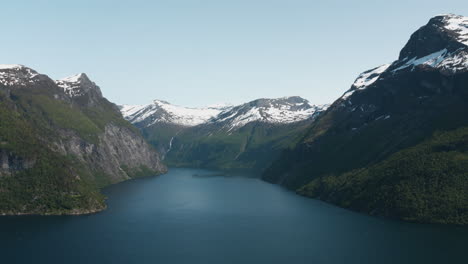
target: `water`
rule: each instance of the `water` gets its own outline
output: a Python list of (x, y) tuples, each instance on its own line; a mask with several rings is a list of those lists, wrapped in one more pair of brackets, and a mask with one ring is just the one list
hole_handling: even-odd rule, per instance
[(0, 217), (0, 263), (139, 263), (320, 263), (465, 263), (468, 258), (468, 228), (413, 224), (371, 217), (335, 207), (322, 202), (298, 196), (280, 187), (266, 183), (245, 173), (223, 174), (219, 172), (190, 169), (172, 169), (167, 175), (131, 181), (109, 187), (104, 191), (108, 198), (108, 210), (98, 214), (86, 216), (14, 217)]

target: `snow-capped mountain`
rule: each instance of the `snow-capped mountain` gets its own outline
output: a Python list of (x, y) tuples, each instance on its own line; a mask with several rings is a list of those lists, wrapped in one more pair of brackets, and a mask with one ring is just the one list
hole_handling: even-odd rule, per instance
[(467, 203), (455, 203), (453, 197), (466, 197), (464, 189), (459, 187), (468, 184), (466, 169), (468, 126), (468, 18), (451, 14), (437, 16), (413, 33), (395, 61), (361, 73), (350, 88), (321, 115), (312, 124), (295, 147), (287, 150), (264, 172), (263, 179), (280, 184), (307, 196), (324, 200), (344, 207), (371, 214), (419, 222), (468, 224)]
[(89, 78), (85, 73), (81, 73), (66, 78), (54, 81), (58, 87), (62, 88), (67, 95), (76, 103), (81, 105), (92, 106), (96, 106), (103, 97), (102, 93), (99, 87), (92, 81)]
[(222, 112), (217, 116), (210, 120), (210, 122), (223, 124), (223, 127), (228, 128), (229, 130), (241, 127), (249, 123), (259, 121), (257, 122), (285, 124), (297, 122), (309, 119), (322, 112), (325, 111), (328, 105), (311, 105), (307, 100), (297, 96), (291, 96), (293, 97), (288, 97), (273, 99), (259, 99), (237, 106), (233, 107)]
[(65, 92), (67, 94), (71, 97), (76, 97), (81, 96), (87, 93), (91, 90), (101, 96), (103, 95), (99, 87), (95, 83), (91, 81), (85, 73), (81, 73), (76, 75), (75, 75), (56, 81), (57, 85), (62, 88)]
[(166, 171), (165, 167), (160, 161), (160, 156), (134, 128), (123, 119), (117, 106), (102, 97), (99, 88), (83, 74), (55, 82), (49, 77), (23, 65), (0, 65), (0, 180), (8, 178), (8, 182), (2, 181), (0, 195), (0, 215), (33, 214), (86, 214), (103, 210), (105, 205), (98, 187), (127, 180), (144, 174), (153, 175)]
[(327, 105), (318, 106), (312, 105), (306, 100), (300, 97), (295, 96), (275, 99), (258, 99), (238, 106), (218, 105), (201, 108), (190, 108), (172, 105), (164, 101), (156, 100), (151, 104), (139, 106), (124, 105), (120, 107), (123, 116), (141, 130), (143, 134), (147, 139), (163, 156), (168, 164), (175, 166), (196, 166), (215, 168), (263, 168), (279, 155), (283, 148), (296, 142), (304, 129), (321, 113), (327, 109)]
[(45, 78), (47, 78), (47, 76), (39, 74), (34, 70), (25, 66), (17, 64), (0, 64), (0, 84), (11, 87), (23, 87), (34, 84), (39, 82)]
[(398, 59), (390, 64), (386, 64), (364, 72), (360, 74), (350, 89), (341, 98), (346, 100), (354, 93), (372, 86), (377, 80), (387, 78), (403, 70), (409, 71), (413, 71), (418, 68), (420, 69), (435, 70), (447, 75), (464, 72), (468, 72), (468, 17), (451, 14), (437, 16), (431, 19), (428, 24), (422, 27), (411, 36), (409, 41), (401, 51)]
[(205, 124), (211, 124), (215, 123), (220, 124), (229, 129), (239, 128), (249, 123), (257, 121), (268, 123), (290, 123), (302, 121), (310, 118), (326, 109), (326, 105), (315, 106), (310, 104), (307, 100), (299, 97), (286, 97), (275, 99), (259, 99), (237, 106), (219, 105), (202, 108), (191, 108), (173, 105), (161, 100), (156, 100), (151, 104), (138, 106), (126, 105), (121, 106), (121, 112), (126, 119), (139, 127), (148, 127), (158, 123), (166, 123), (189, 127)]
[(59, 80), (54, 81), (46, 75), (38, 73), (37, 71), (23, 65), (15, 64), (0, 64), (0, 85), (12, 88), (19, 88), (31, 86), (43, 87), (53, 87), (53, 89), (59, 88), (65, 92), (65, 97), (63, 93), (55, 93), (56, 98), (75, 101), (73, 102), (90, 106), (97, 104), (99, 100), (103, 98), (101, 90), (95, 83), (90, 80), (86, 74), (82, 73)]
[(125, 105), (121, 106), (121, 111), (125, 119), (136, 125), (148, 127), (157, 123), (169, 123), (189, 127), (199, 125), (208, 121), (221, 113), (221, 112), (230, 106), (216, 106), (200, 108), (192, 108), (174, 105), (162, 100), (154, 100), (153, 103), (145, 105)]

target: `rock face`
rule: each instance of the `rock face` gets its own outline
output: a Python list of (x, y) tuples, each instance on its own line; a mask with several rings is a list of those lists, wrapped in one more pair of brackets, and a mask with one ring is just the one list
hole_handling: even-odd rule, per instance
[[(413, 34), (395, 62), (377, 67), (361, 74), (347, 92), (330, 106), (311, 126), (300, 144), (292, 150), (283, 154), (262, 176), (265, 180), (298, 190), (301, 194), (322, 199), (345, 207), (368, 213), (413, 221), (468, 224), (468, 196), (467, 191), (468, 178), (462, 169), (466, 155), (463, 132), (468, 125), (468, 41), (468, 18), (454, 15), (445, 15), (432, 18), (428, 23)], [(405, 160), (413, 162), (413, 166), (406, 166)], [(456, 153), (459, 158), (447, 158)]]
[(109, 102), (103, 97), (99, 87), (83, 74), (55, 81), (24, 66), (18, 65), (0, 65), (0, 214), (71, 214), (88, 213), (101, 210), (105, 207), (99, 187), (141, 176), (161, 174), (166, 171), (166, 167), (161, 163), (159, 155), (144, 139), (136, 128), (123, 119), (117, 106)]
[(143, 134), (158, 150), (165, 157), (165, 162), (173, 166), (185, 166), (224, 169), (264, 169), (272, 160), (278, 156), (282, 149), (286, 148), (297, 142), (304, 129), (322, 112), (326, 109), (327, 105), (318, 106), (312, 105), (306, 100), (297, 96), (274, 99), (259, 99), (237, 106), (217, 106), (201, 108), (189, 108), (171, 105), (167, 102), (155, 100), (152, 104), (141, 106), (122, 106), (121, 110), (125, 118), (141, 129)]
[[(94, 170), (104, 173), (109, 183), (116, 183), (133, 178), (133, 174), (138, 172), (142, 166), (152, 170), (157, 174), (167, 171), (160, 161), (159, 154), (144, 140), (138, 132), (133, 129), (126, 127), (121, 127), (114, 124), (109, 124), (104, 127), (104, 132), (99, 135), (98, 143), (87, 142), (74, 133), (63, 132), (61, 141), (54, 142), (53, 149), (65, 155), (72, 155), (90, 166)], [(130, 168), (138, 171), (131, 172), (122, 168)]]
[(29, 169), (33, 167), (35, 163), (35, 159), (25, 159), (21, 157), (16, 156), (15, 154), (8, 151), (4, 149), (0, 149), (0, 176), (5, 175), (10, 175), (13, 173), (24, 170)]

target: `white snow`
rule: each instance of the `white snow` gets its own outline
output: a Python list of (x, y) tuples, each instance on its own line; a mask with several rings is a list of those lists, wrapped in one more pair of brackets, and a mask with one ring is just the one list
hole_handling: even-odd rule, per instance
[(225, 109), (233, 107), (233, 105), (229, 103), (217, 103), (209, 105), (205, 108), (223, 109)]
[(433, 67), (435, 67), (442, 62), (447, 54), (447, 49), (443, 49), (443, 50), (438, 51), (426, 56), (422, 57), (418, 59), (415, 57), (407, 61), (406, 63), (399, 67), (393, 70), (392, 72), (396, 72), (403, 69), (410, 67), (410, 66), (415, 67), (419, 65), (425, 65)]
[(284, 124), (302, 121), (313, 117), (315, 114), (326, 110), (329, 105), (318, 105), (320, 106), (311, 105), (307, 102), (296, 103), (288, 102), (287, 98), (271, 99), (266, 99), (267, 101), (262, 104), (256, 106), (252, 106), (248, 103), (224, 112), (222, 114), (227, 116), (222, 118), (213, 119), (212, 122), (219, 123), (224, 123), (224, 128), (231, 130), (242, 127), (249, 123), (257, 121), (267, 123), (271, 123)]
[(393, 70), (392, 72), (396, 72), (403, 69), (410, 67), (414, 68), (421, 65), (428, 66), (434, 68), (446, 70), (454, 73), (460, 71), (464, 70), (468, 70), (468, 51), (461, 49), (451, 53), (446, 50), (448, 49), (443, 49), (441, 50), (420, 58), (419, 59), (415, 57), (409, 60), (401, 66)]
[(7, 86), (26, 86), (34, 83), (38, 80), (34, 78), (40, 74), (35, 71), (22, 65), (16, 64), (0, 64), (0, 84)]
[(15, 69), (24, 68), (24, 66), (19, 64), (0, 64), (0, 70), (11, 69)]
[[(402, 60), (404, 63), (397, 68), (392, 70), (393, 73), (411, 67), (411, 69), (421, 65), (434, 68), (453, 73), (461, 71), (468, 71), (468, 49), (464, 47), (450, 53), (447, 49), (443, 49), (423, 57), (406, 58)], [(362, 90), (368, 87), (379, 79), (382, 73), (386, 71), (392, 64), (386, 64), (360, 74), (353, 84), (351, 88), (342, 95), (341, 99), (350, 101), (348, 99), (352, 94), (359, 90)], [(456, 33), (457, 41), (468, 47), (468, 17), (459, 16), (451, 14), (445, 15), (443, 15), (444, 28)], [(401, 63), (401, 61), (397, 61), (396, 63)]]
[(392, 64), (385, 64), (370, 70), (364, 72), (360, 74), (353, 84), (351, 89), (350, 89), (342, 95), (341, 99), (347, 100), (352, 94), (358, 90), (362, 90), (365, 89), (378, 80), (381, 74), (387, 70), (391, 65)]
[[(231, 130), (237, 127), (241, 127), (251, 122), (257, 121), (262, 119), (262, 115), (260, 113), (258, 108), (253, 108), (244, 114), (239, 115), (232, 120), (231, 120), (227, 126), (230, 130)], [(237, 114), (235, 112), (234, 116)]]
[(241, 127), (251, 122), (258, 121), (270, 123), (290, 123), (304, 120), (313, 117), (315, 113), (326, 109), (329, 105), (312, 106), (307, 103), (289, 103), (283, 100), (286, 98), (268, 99), (260, 106), (253, 106), (248, 103), (240, 106), (234, 106), (218, 105), (200, 108), (192, 108), (173, 105), (164, 101), (156, 100), (151, 104), (143, 105), (125, 105), (121, 107), (121, 111), (124, 117), (129, 121), (133, 123), (145, 122), (144, 126), (150, 126), (159, 122), (176, 124), (184, 126), (194, 126), (206, 123), (219, 123), (229, 130)]
[(351, 89), (349, 90), (342, 95), (341, 99), (345, 100), (349, 98), (356, 90), (355, 89)]
[(436, 67), (442, 69), (448, 70), (452, 72), (455, 72), (464, 71), (468, 70), (468, 51), (459, 51), (447, 57), (443, 60), (438, 63)]
[(56, 80), (56, 84), (64, 90), (66, 94), (67, 94), (72, 97), (74, 97), (79, 96), (83, 94), (83, 92), (81, 88), (81, 79), (84, 75), (84, 73), (82, 73), (71, 76), (58, 80)]
[(121, 111), (124, 117), (132, 123), (137, 123), (145, 121), (149, 118), (154, 118), (148, 125), (148, 126), (158, 122), (172, 123), (185, 126), (195, 126), (206, 122), (223, 111), (221, 109), (213, 107), (197, 108), (192, 108), (173, 105), (164, 101), (156, 100), (152, 104), (142, 105), (126, 105), (122, 106)]
[(456, 32), (458, 35), (458, 41), (462, 43), (463, 44), (468, 46), (468, 17), (454, 15), (450, 14), (451, 15), (445, 15), (445, 19), (444, 21), (446, 25), (445, 26), (446, 29)]
[(363, 89), (374, 83), (380, 76), (384, 71), (388, 69), (388, 67), (392, 64), (385, 64), (378, 67), (360, 74), (353, 84), (356, 88), (357, 89)]
[[(423, 57), (419, 58), (416, 57), (412, 58), (404, 58), (407, 62), (392, 71), (395, 72), (410, 67), (414, 68), (421, 65), (448, 71), (455, 73), (455, 72), (468, 70), (468, 52), (466, 48), (461, 48), (455, 51), (450, 52), (446, 49), (443, 49)], [(468, 46), (468, 17), (459, 16), (451, 14), (443, 15), (444, 28), (456, 33), (456, 40), (466, 46)]]
[(80, 78), (84, 76), (84, 73), (79, 73), (81, 74), (78, 74), (64, 78), (60, 80), (57, 81), (59, 81), (69, 83), (76, 83), (80, 82)]

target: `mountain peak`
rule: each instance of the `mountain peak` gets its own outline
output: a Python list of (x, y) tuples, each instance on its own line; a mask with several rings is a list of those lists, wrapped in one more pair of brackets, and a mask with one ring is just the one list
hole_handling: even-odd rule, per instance
[(90, 92), (94, 93), (99, 97), (103, 97), (99, 87), (93, 82), (89, 78), (85, 73), (80, 73), (75, 75), (64, 78), (56, 81), (56, 84), (64, 90), (68, 95), (72, 97), (81, 96)]
[(437, 52), (446, 48), (449, 52), (453, 52), (461, 48), (466, 48), (468, 45), (468, 17), (450, 14), (436, 16), (430, 19), (428, 23), (420, 28), (412, 34), (408, 42), (400, 53), (399, 60), (402, 60), (406, 58), (420, 58)]
[(167, 101), (158, 99), (154, 99), (156, 100), (153, 100), (153, 104), (158, 105), (170, 105), (172, 104)]
[(91, 82), (87, 75), (84, 73), (80, 73), (72, 76), (67, 77), (60, 80), (59, 81), (70, 83), (76, 83), (87, 82)]
[(175, 105), (163, 100), (155, 99), (151, 104), (143, 105), (125, 105), (121, 107), (121, 111), (124, 117), (129, 121), (135, 124), (144, 124), (144, 126), (149, 126), (156, 123), (169, 123), (187, 127), (194, 126), (204, 123), (216, 116), (223, 110), (209, 107), (199, 108), (194, 108)]
[(44, 79), (45, 78), (38, 78), (39, 76), (46, 77), (45, 75), (41, 75), (36, 71), (23, 65), (17, 64), (0, 64), (0, 84), (7, 86), (26, 86), (35, 83)]
[(148, 127), (157, 123), (166, 123), (179, 125), (187, 127), (208, 123), (212, 124), (216, 123), (230, 130), (241, 127), (251, 122), (278, 123), (290, 123), (302, 121), (313, 117), (326, 109), (328, 105), (315, 106), (310, 104), (306, 99), (298, 96), (285, 97), (272, 99), (264, 98), (259, 99), (235, 106), (225, 104), (200, 108), (192, 108), (173, 105), (167, 102), (160, 100), (154, 100), (152, 104), (137, 106), (125, 105), (121, 107), (121, 112), (128, 121), (142, 127)]
[(0, 64), (0, 70), (15, 70), (19, 69), (26, 68), (24, 65), (18, 64)]
[(239, 128), (251, 122), (258, 122), (278, 124), (284, 124), (297, 122), (309, 119), (326, 110), (329, 105), (319, 105), (321, 106), (312, 105), (304, 98), (297, 96), (291, 96), (279, 98), (269, 99), (265, 98), (259, 99), (237, 106), (233, 107), (222, 112), (215, 118), (212, 119), (211, 122), (221, 124), (229, 130)]
[(457, 34), (457, 40), (466, 46), (468, 46), (468, 17), (458, 15), (450, 14), (448, 15), (444, 15), (442, 20), (445, 24), (445, 28)]
[(424, 70), (437, 70), (446, 74), (451, 74), (468, 71), (468, 17), (452, 14), (443, 14), (431, 18), (427, 24), (423, 26), (413, 33), (404, 48), (401, 50), (399, 59), (390, 64), (386, 64), (364, 72), (360, 74), (351, 87), (341, 98), (346, 100), (357, 91), (366, 89), (376, 83), (386, 75), (392, 75), (402, 70), (407, 70), (412, 71), (417, 68)]

